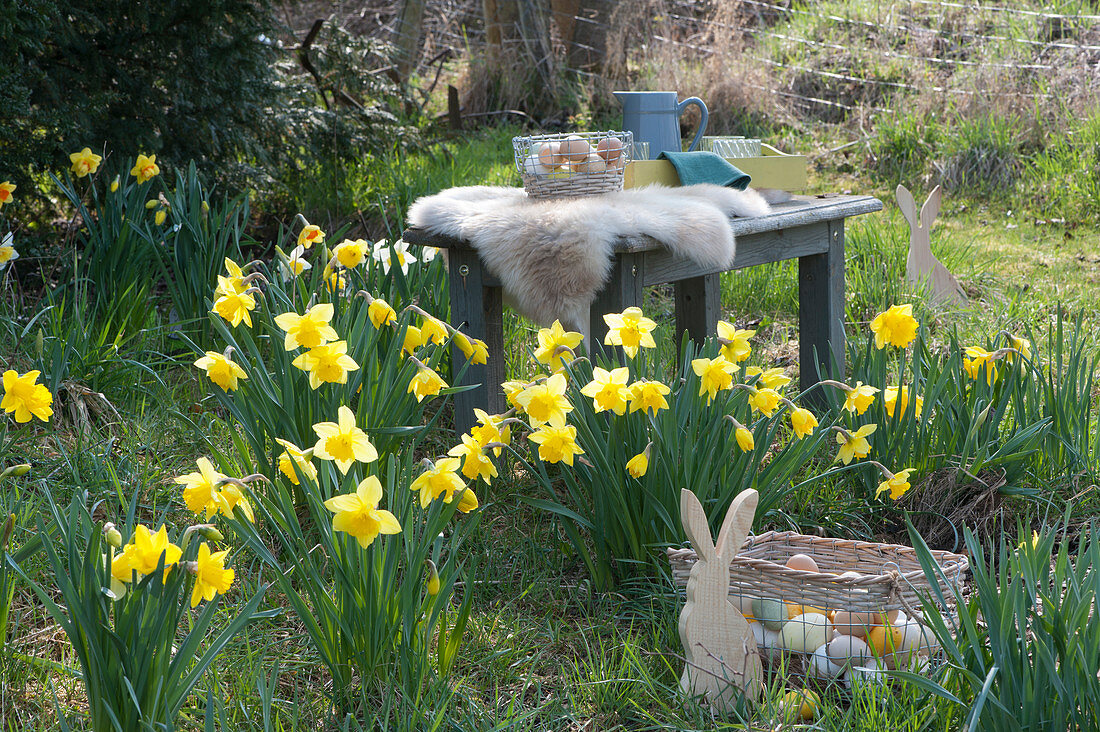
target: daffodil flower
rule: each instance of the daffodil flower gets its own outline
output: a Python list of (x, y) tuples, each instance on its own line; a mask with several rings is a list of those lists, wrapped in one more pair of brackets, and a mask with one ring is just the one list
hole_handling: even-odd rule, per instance
[(193, 572), (195, 576), (190, 603), (192, 608), (196, 607), (202, 600), (212, 601), (217, 594), (225, 594), (230, 588), (234, 578), (234, 570), (230, 568), (224, 568), (224, 563), (229, 551), (212, 552), (205, 541), (200, 545)]
[(621, 367), (608, 371), (600, 367), (595, 367), (593, 371), (593, 380), (580, 390), (583, 395), (592, 398), (595, 412), (611, 411), (620, 416), (625, 413), (631, 393), (627, 383), (629, 376), (629, 371), (627, 367)]
[(656, 345), (651, 333), (657, 325), (654, 321), (644, 316), (642, 310), (637, 307), (630, 307), (618, 314), (609, 313), (603, 316), (605, 322), (608, 326), (609, 330), (604, 340), (605, 345), (621, 346), (626, 354), (632, 358), (636, 356), (640, 348), (652, 348)]
[(222, 317), (234, 327), (238, 326), (242, 321), (251, 329), (252, 323), (250, 312), (256, 307), (256, 301), (253, 295), (247, 292), (241, 293), (231, 293), (221, 296), (215, 303), (212, 311)]
[(130, 172), (131, 175), (137, 178), (138, 183), (144, 183), (161, 173), (159, 167), (156, 163), (156, 155), (147, 156), (139, 153), (134, 166)]
[(706, 394), (708, 405), (713, 401), (719, 391), (731, 389), (733, 382), (733, 375), (739, 370), (738, 366), (721, 355), (713, 359), (707, 358), (699, 358), (692, 360), (691, 365), (694, 372), (700, 379), (699, 396)]
[(963, 367), (970, 378), (977, 380), (984, 369), (987, 382), (991, 386), (997, 378), (997, 370), (994, 360), (994, 354), (979, 346), (968, 346), (964, 351)]
[(482, 445), (469, 434), (463, 434), (461, 438), (461, 444), (453, 447), (448, 451), (448, 455), (462, 459), (462, 474), (469, 479), (482, 479), (488, 486), (491, 482), (491, 478), (497, 477), (498, 473), (496, 468), (492, 461), (486, 456)]
[(194, 365), (204, 370), (212, 382), (227, 392), (236, 390), (238, 386), (238, 380), (249, 378), (242, 367), (233, 361), (228, 356), (215, 352), (207, 351), (204, 356), (197, 360)]
[(336, 496), (326, 501), (324, 505), (335, 514), (332, 523), (333, 530), (346, 533), (354, 537), (363, 549), (368, 548), (379, 534), (390, 535), (400, 533), (402, 529), (396, 517), (389, 511), (377, 508), (382, 496), (382, 485), (376, 476), (370, 476), (359, 483), (355, 493)]
[(874, 400), (875, 394), (881, 391), (879, 388), (864, 384), (859, 380), (857, 384), (846, 392), (844, 408), (850, 412), (859, 415), (864, 414)]
[(338, 339), (337, 333), (330, 324), (334, 314), (334, 306), (330, 303), (320, 303), (310, 308), (302, 315), (292, 312), (280, 314), (275, 319), (275, 324), (285, 332), (284, 347), (287, 352), (300, 346), (309, 349), (317, 347)]
[[(909, 392), (907, 386), (888, 386), (884, 392), (884, 406), (888, 416), (894, 417), (896, 409), (899, 417), (907, 412), (909, 401)], [(923, 401), (922, 397), (917, 394), (914, 398), (914, 416), (918, 417), (922, 414)]]
[(16, 190), (17, 186), (9, 181), (0, 182), (0, 208), (13, 201), (13, 192)]
[(70, 154), (71, 170), (77, 178), (81, 178), (96, 172), (103, 156), (95, 154), (87, 146), (79, 152)]
[(814, 429), (818, 426), (818, 421), (814, 415), (808, 410), (801, 407), (797, 407), (790, 412), (790, 420), (795, 436), (800, 439), (812, 433)]
[(285, 262), (281, 261), (279, 265), (284, 280), (289, 280), (300, 275), (307, 270), (311, 269), (312, 265), (308, 261), (304, 259), (304, 247), (300, 246), (296, 246), (290, 253)]
[(46, 386), (36, 383), (41, 371), (33, 370), (21, 375), (10, 369), (4, 372), (2, 379), (4, 394), (0, 404), (5, 413), (13, 413), (17, 423), (27, 423), (34, 417), (48, 423), (53, 413), (52, 405), (53, 395)]
[(530, 385), (516, 396), (516, 401), (531, 420), (532, 427), (537, 428), (544, 424), (565, 425), (566, 416), (573, 408), (565, 394), (567, 383), (565, 376), (557, 372), (543, 382)]
[(558, 425), (552, 424), (545, 424), (539, 429), (530, 435), (529, 439), (539, 445), (538, 455), (542, 461), (551, 463), (564, 462), (571, 467), (574, 462), (574, 456), (584, 454), (576, 441), (577, 432), (575, 426), (563, 424)]
[(446, 382), (432, 369), (423, 365), (419, 365), (417, 372), (411, 380), (408, 387), (407, 392), (415, 395), (419, 404), (426, 396), (436, 396), (442, 389), (447, 387)]
[(886, 311), (877, 315), (872, 321), (870, 326), (875, 336), (875, 342), (876, 348), (881, 349), (887, 344), (900, 348), (905, 348), (915, 340), (919, 324), (912, 316), (912, 304), (893, 305)]
[(371, 322), (376, 329), (380, 329), (385, 325), (396, 323), (397, 317), (395, 310), (384, 300), (380, 298), (373, 298), (368, 307), (368, 316)]
[(911, 486), (908, 480), (913, 469), (904, 469), (890, 476), (884, 481), (880, 483), (876, 491), (876, 498), (883, 493), (889, 491), (890, 499), (895, 500), (900, 498), (909, 490)]
[(729, 323), (721, 320), (717, 322), (717, 333), (719, 340), (722, 344), (721, 354), (729, 361), (736, 363), (746, 360), (751, 354), (751, 345), (748, 341), (756, 334), (756, 330), (748, 330), (738, 329)]
[(774, 413), (780, 402), (781, 398), (780, 394), (773, 389), (764, 386), (764, 388), (752, 389), (748, 402), (753, 410), (761, 412), (764, 416), (769, 417)]
[(438, 319), (431, 316), (426, 316), (420, 328), (420, 333), (423, 345), (431, 342), (440, 345), (444, 344), (448, 337), (448, 332), (444, 323)]
[(4, 237), (0, 246), (0, 272), (2, 272), (10, 263), (19, 258), (19, 254), (14, 245), (14, 236), (12, 232), (8, 232)]
[(471, 339), (459, 331), (454, 331), (454, 344), (457, 345), (471, 365), (486, 364), (488, 357), (487, 343), (479, 339)]
[(312, 451), (308, 453), (293, 443), (276, 437), (275, 442), (285, 449), (278, 457), (278, 468), (295, 486), (300, 484), (298, 474), (295, 470), (295, 466), (312, 481), (317, 482), (318, 472), (311, 460)]
[(342, 266), (348, 269), (352, 269), (360, 265), (365, 261), (370, 249), (370, 244), (364, 240), (360, 239), (354, 240), (345, 239), (333, 249), (333, 255)]
[(299, 233), (296, 244), (306, 250), (310, 249), (315, 244), (319, 244), (325, 242), (325, 234), (318, 226), (307, 223)]
[(465, 513), (475, 510), (478, 506), (478, 501), (472, 490), (467, 489), (466, 483), (459, 474), (461, 462), (458, 458), (449, 457), (440, 460), (416, 478), (410, 486), (410, 490), (419, 492), (420, 505), (424, 509), (434, 500), (442, 496), (445, 503), (451, 503), (456, 493), (461, 496), (457, 507), (458, 511)]
[(866, 438), (875, 432), (877, 425), (873, 424), (862, 425), (856, 432), (849, 432), (838, 428), (837, 442), (840, 446), (837, 459), (847, 465), (855, 458), (865, 458), (870, 453), (871, 447), (869, 442)]
[(642, 410), (655, 417), (658, 411), (669, 408), (669, 404), (665, 397), (671, 393), (671, 388), (661, 382), (645, 380), (640, 380), (633, 383), (630, 387), (630, 404), (629, 409), (630, 413)]
[[(470, 433), (476, 442), (484, 448), (491, 443), (499, 443), (506, 445), (511, 444), (511, 429), (502, 415), (490, 415), (483, 410), (475, 407), (474, 412), (478, 423), (472, 428)], [(498, 446), (494, 448), (494, 454), (499, 456), (502, 448)]]
[(205, 457), (199, 457), (196, 462), (199, 471), (180, 476), (174, 479), (175, 483), (184, 486), (182, 493), (183, 499), (189, 510), (196, 514), (204, 512), (208, 520), (218, 512), (217, 486), (226, 476), (215, 469), (209, 459)]
[(408, 252), (409, 244), (400, 239), (391, 247), (386, 247), (386, 240), (383, 239), (375, 243), (372, 255), (375, 260), (381, 263), (384, 273), (388, 274), (391, 267), (396, 264), (401, 269), (403, 274), (408, 274), (410, 264), (418, 261), (416, 256)]
[(377, 451), (363, 430), (357, 427), (355, 414), (346, 406), (341, 406), (338, 411), (338, 423), (324, 422), (313, 425), (313, 429), (319, 438), (314, 448), (314, 456), (320, 459), (334, 461), (341, 473), (346, 474), (354, 462), (370, 463), (378, 459)]
[(625, 467), (628, 473), (636, 479), (639, 479), (647, 473), (649, 465), (649, 458), (652, 442), (650, 442), (642, 452), (634, 456), (627, 462)]
[(163, 557), (163, 563), (166, 570), (177, 563), (182, 555), (182, 550), (168, 540), (165, 525), (161, 526), (155, 535), (145, 525), (138, 525), (135, 530), (130, 542), (125, 549), (126, 561), (132, 570), (143, 576), (153, 573), (157, 569)]
[(316, 346), (298, 356), (292, 361), (292, 365), (309, 373), (310, 385), (312, 389), (316, 389), (323, 383), (332, 383), (347, 384), (349, 371), (358, 370), (359, 366), (347, 353), (347, 341), (336, 341)]
[(572, 356), (580, 344), (583, 338), (582, 333), (566, 331), (559, 320), (555, 320), (550, 328), (542, 328), (537, 333), (538, 346), (534, 354), (536, 360), (540, 363), (547, 365), (552, 372), (558, 372), (564, 368), (564, 360), (566, 356)]

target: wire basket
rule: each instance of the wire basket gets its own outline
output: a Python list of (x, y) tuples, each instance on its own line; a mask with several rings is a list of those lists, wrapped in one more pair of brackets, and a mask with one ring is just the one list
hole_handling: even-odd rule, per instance
[[(922, 601), (935, 595), (913, 549), (905, 546), (803, 535), (792, 532), (769, 532), (747, 539), (731, 563), (729, 602), (748, 619), (763, 658), (784, 654), (810, 676), (840, 675), (859, 665), (859, 673), (897, 667), (927, 664), (939, 648), (930, 629), (923, 625)], [(953, 586), (961, 585), (969, 568), (966, 556), (935, 550), (932, 555), (944, 575), (936, 580), (949, 603), (954, 596)], [(668, 548), (667, 552), (676, 586), (684, 590), (698, 555), (690, 548)], [(796, 554), (811, 557), (818, 571), (790, 568), (786, 563)], [(846, 658), (830, 650), (835, 639), (850, 655)], [(941, 608), (946, 614), (956, 615), (955, 606)]]
[(608, 131), (606, 132), (570, 133), (517, 137), (513, 138), (516, 169), (523, 181), (528, 196), (534, 198), (574, 197), (598, 194), (622, 190), (625, 167), (632, 157), (633, 145), (633, 132)]

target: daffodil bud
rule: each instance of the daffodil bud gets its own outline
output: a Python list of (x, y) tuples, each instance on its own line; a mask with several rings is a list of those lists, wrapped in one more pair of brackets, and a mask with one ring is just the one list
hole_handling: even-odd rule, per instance
[(162, 209), (156, 212), (154, 220), (157, 226), (163, 225), (167, 215), (167, 211)]
[(120, 182), (120, 178), (117, 174), (110, 185), (110, 192), (114, 193), (118, 190)]
[(104, 536), (108, 544), (116, 549), (122, 547), (123, 540), (121, 534), (113, 523), (106, 523), (103, 528)]
[(201, 204), (201, 209), (204, 215), (209, 214), (210, 207), (207, 201), (203, 200)]
[(27, 474), (31, 469), (31, 465), (23, 463), (11, 466), (0, 472), (0, 480), (9, 477), (20, 477)]
[(7, 546), (14, 528), (15, 518), (14, 512), (9, 515), (4, 523), (2, 531), (0, 531), (0, 551), (4, 550)]
[(440, 587), (440, 580), (437, 568), (434, 562), (430, 559), (425, 561), (429, 568), (429, 576), (427, 584), (427, 591), (430, 596), (435, 596), (439, 593)]
[(216, 528), (212, 525), (203, 525), (199, 527), (199, 532), (206, 540), (219, 542), (224, 541), (224, 535)]
[(36, 335), (34, 349), (35, 347), (35, 354), (37, 358), (41, 358), (44, 348), (44, 330), (40, 327)]
[(150, 210), (157, 207), (161, 202), (157, 199), (150, 199), (145, 204), (145, 209)]

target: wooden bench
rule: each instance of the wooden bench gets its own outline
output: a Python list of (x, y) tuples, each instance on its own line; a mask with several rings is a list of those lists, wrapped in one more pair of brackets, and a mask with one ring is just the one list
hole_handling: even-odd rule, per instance
[[(834, 361), (843, 370), (845, 345), (844, 324), (844, 219), (881, 210), (882, 202), (870, 196), (823, 195), (794, 197), (791, 201), (773, 206), (773, 212), (763, 217), (730, 219), (737, 244), (736, 258), (729, 270), (794, 259), (799, 261), (800, 386), (803, 390), (817, 382), (818, 369), (825, 373)], [(719, 274), (725, 269), (704, 269), (686, 259), (675, 257), (657, 241), (647, 237), (622, 238), (617, 244), (611, 277), (590, 310), (592, 342), (601, 343), (607, 331), (602, 315), (644, 304), (644, 286), (674, 283), (676, 334), (686, 330), (697, 343), (713, 333), (721, 314)], [(493, 413), (502, 413), (507, 406), (499, 386), (505, 379), (503, 351), (502, 294), (499, 280), (482, 268), (479, 256), (468, 242), (409, 228), (401, 236), (408, 244), (448, 249), (451, 322), (469, 335), (486, 341), (490, 355), (488, 365), (469, 366), (461, 383), (479, 385), (455, 396), (455, 428), (461, 434), (474, 424), (474, 407)], [(453, 353), (457, 369), (465, 360), (457, 347)]]

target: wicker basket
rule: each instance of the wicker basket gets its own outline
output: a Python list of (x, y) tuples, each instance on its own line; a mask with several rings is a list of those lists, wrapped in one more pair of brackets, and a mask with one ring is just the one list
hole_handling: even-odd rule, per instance
[[(513, 138), (516, 169), (522, 179), (528, 196), (534, 198), (552, 198), (586, 196), (622, 190), (624, 170), (631, 157), (633, 146), (633, 132), (609, 131), (589, 133), (569, 133), (520, 137)], [(583, 149), (586, 144), (592, 151), (580, 159), (581, 151), (572, 151), (572, 157), (560, 154), (556, 151), (565, 142)], [(611, 150), (597, 154), (597, 145), (609, 139)], [(540, 158), (539, 153), (551, 149)], [(580, 140), (583, 145), (573, 141)]]
[[(730, 598), (739, 601), (746, 598), (772, 598), (818, 608), (841, 609), (859, 612), (881, 612), (901, 609), (910, 617), (920, 617), (921, 597), (931, 597), (932, 588), (912, 548), (904, 546), (802, 535), (792, 532), (769, 532), (747, 539), (730, 566)], [(954, 597), (951, 585), (960, 585), (969, 567), (966, 556), (933, 550), (932, 554), (947, 581), (937, 580), (948, 602)], [(694, 550), (670, 548), (667, 552), (676, 586), (685, 589), (690, 571), (697, 558)], [(816, 561), (820, 572), (794, 570), (784, 566), (788, 558), (799, 553), (809, 555)], [(859, 577), (838, 577), (845, 572), (859, 572)], [(955, 608), (943, 608), (953, 613)]]

